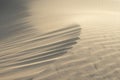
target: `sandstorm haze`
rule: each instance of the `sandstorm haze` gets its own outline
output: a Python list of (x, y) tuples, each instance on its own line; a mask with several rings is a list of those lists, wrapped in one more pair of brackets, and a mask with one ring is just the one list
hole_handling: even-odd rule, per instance
[[(51, 0), (53, 1), (45, 0), (34, 0), (36, 1), (32, 1), (27, 5), (29, 6), (29, 10), (28, 10), (31, 15), (30, 18), (32, 19), (32, 23), (35, 27), (40, 28), (39, 25), (41, 25), (50, 28), (55, 26), (62, 27), (61, 25), (66, 25), (80, 23), (80, 25), (85, 25), (89, 26), (89, 24), (92, 25), (97, 25), (101, 24), (110, 25), (116, 25), (117, 27), (116, 23), (119, 24), (119, 15), (120, 7), (119, 3), (120, 1), (116, 0), (112, 1), (114, 0), (60, 0), (62, 1), (56, 0)], [(51, 27), (49, 26), (50, 24), (51, 26)], [(44, 29), (43, 27), (42, 29)], [(54, 27), (53, 29), (55, 29)]]

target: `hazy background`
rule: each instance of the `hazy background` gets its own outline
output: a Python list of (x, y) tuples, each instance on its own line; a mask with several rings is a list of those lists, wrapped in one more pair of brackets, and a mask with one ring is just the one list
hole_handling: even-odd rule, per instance
[(14, 34), (14, 32), (17, 32), (28, 27), (30, 28), (31, 26), (40, 32), (45, 32), (59, 28), (64, 27), (68, 25), (75, 24), (80, 24), (81, 26), (88, 25), (99, 25), (99, 27), (103, 25), (101, 24), (108, 25), (119, 25), (119, 18), (120, 4), (119, 6), (120, 1), (118, 0), (59, 0), (50, 0), (52, 1), (46, 0), (10, 0), (12, 1), (5, 0), (1, 0), (0, 4), (0, 10), (1, 14), (0, 15), (1, 16), (0, 21), (1, 34), (0, 35), (2, 37), (4, 37), (11, 34)]

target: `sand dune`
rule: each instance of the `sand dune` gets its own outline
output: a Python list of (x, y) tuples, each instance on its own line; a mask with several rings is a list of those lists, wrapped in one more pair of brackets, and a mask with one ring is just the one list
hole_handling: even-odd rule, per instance
[(0, 3), (0, 80), (120, 80), (120, 49), (120, 4), (120, 0), (1, 0)]

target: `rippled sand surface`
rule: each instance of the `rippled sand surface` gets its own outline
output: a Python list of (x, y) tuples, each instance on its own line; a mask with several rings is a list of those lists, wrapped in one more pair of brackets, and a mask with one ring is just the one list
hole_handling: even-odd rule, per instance
[(120, 0), (1, 0), (0, 3), (0, 80), (120, 80), (120, 21)]

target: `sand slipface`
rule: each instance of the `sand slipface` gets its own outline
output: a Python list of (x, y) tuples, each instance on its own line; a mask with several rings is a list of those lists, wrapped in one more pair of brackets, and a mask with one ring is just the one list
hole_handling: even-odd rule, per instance
[(120, 69), (119, 71), (120, 65), (120, 33), (120, 1), (116, 0), (76, 0), (50, 0), (52, 1), (46, 0), (10, 0), (12, 1), (6, 0), (1, 0), (0, 3), (0, 61), (0, 80), (120, 80)]

